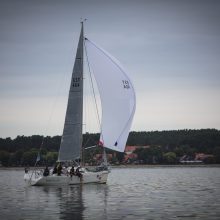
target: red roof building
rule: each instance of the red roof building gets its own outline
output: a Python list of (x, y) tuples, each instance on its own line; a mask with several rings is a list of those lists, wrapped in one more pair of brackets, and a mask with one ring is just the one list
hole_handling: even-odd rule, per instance
[(124, 157), (124, 162), (127, 162), (129, 160), (133, 160), (137, 159), (137, 154), (133, 153), (129, 154), (126, 154)]
[(133, 153), (136, 149), (143, 148), (148, 148), (151, 146), (126, 146), (125, 148), (125, 152), (126, 154), (130, 154)]
[(199, 160), (203, 161), (204, 159), (214, 157), (213, 155), (209, 154), (200, 153), (196, 153), (194, 161), (195, 160)]

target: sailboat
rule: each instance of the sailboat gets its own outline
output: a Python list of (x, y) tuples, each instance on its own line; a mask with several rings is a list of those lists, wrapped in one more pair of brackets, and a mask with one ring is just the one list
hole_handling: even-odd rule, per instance
[[(51, 173), (45, 176), (39, 171), (32, 172), (31, 175), (26, 173), (24, 177), (25, 181), (30, 185), (67, 185), (85, 183), (106, 183), (108, 178), (109, 171), (106, 157), (105, 148), (120, 152), (124, 152), (129, 132), (135, 111), (136, 100), (134, 88), (122, 65), (111, 55), (88, 38), (84, 36), (83, 22), (81, 22), (81, 30), (73, 69), (69, 93), (63, 132), (57, 163), (72, 163), (78, 165), (72, 168), (78, 169), (79, 175), (70, 175), (69, 170), (64, 174)], [(95, 169), (91, 170), (83, 166), (82, 160), (83, 116), (83, 83), (84, 79), (83, 75), (84, 71), (84, 59), (88, 60), (89, 69), (92, 73), (96, 81), (101, 100), (102, 116), (100, 126), (100, 137), (99, 144), (103, 149), (103, 164)], [(81, 164), (77, 163), (81, 160)]]

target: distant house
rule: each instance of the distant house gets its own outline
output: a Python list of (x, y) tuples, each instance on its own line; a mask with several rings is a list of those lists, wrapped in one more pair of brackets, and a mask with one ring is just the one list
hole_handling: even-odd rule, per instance
[(142, 148), (148, 148), (151, 146), (126, 146), (125, 149), (125, 154), (123, 162), (125, 163), (129, 163), (133, 161), (137, 160), (138, 157), (136, 153), (133, 152), (136, 150)]
[(203, 161), (208, 158), (213, 158), (214, 156), (210, 154), (198, 153), (196, 153), (195, 158), (195, 160), (199, 160)]
[(133, 153), (129, 153), (131, 154), (126, 154), (124, 157), (124, 158), (123, 162), (127, 163), (131, 161), (133, 161), (137, 159), (137, 154)]
[[(96, 160), (101, 160), (102, 158), (102, 154), (97, 154), (92, 158)], [(106, 154), (108, 160), (110, 160), (114, 157), (113, 156), (112, 154)]]
[[(125, 153), (123, 161), (125, 163), (129, 163), (129, 162), (137, 160), (138, 156), (133, 152), (137, 149), (144, 148), (148, 148), (151, 146), (126, 146), (125, 149), (124, 153)], [(113, 154), (107, 154), (107, 158), (109, 162), (110, 161), (115, 158), (116, 158), (116, 152), (111, 153)], [(94, 155), (93, 159), (97, 161), (101, 160), (102, 158), (102, 154), (97, 154), (95, 155)]]
[(126, 146), (125, 148), (125, 152), (126, 154), (130, 154), (134, 152), (136, 149), (145, 148), (150, 148), (150, 146)]
[(125, 152), (126, 154), (130, 154), (134, 152), (138, 147), (139, 146), (126, 146), (125, 148)]
[(179, 162), (183, 164), (198, 164), (203, 162), (200, 160), (194, 160), (196, 159), (191, 156), (185, 155), (184, 155), (180, 158)]
[(180, 163), (185, 164), (197, 164), (202, 163), (206, 160), (209, 159), (213, 159), (214, 157), (213, 155), (209, 154), (200, 153), (196, 153), (194, 158), (191, 157), (187, 155), (182, 156), (180, 159)]

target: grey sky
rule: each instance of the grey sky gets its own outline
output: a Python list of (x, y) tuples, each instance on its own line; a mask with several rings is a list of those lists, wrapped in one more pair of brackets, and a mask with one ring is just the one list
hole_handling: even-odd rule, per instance
[(220, 129), (220, 11), (220, 1), (184, 0), (170, 0), (104, 1), (80, 1), (40, 0), (36, 1), (26, 0), (0, 0), (0, 97), (1, 101), (0, 116), (0, 137), (21, 135), (44, 134), (52, 135), (61, 134), (63, 126), (68, 90), (80, 28), (80, 17), (88, 18), (85, 28), (86, 35), (118, 59), (127, 69), (136, 89), (137, 101), (137, 108), (132, 130), (156, 130), (194, 128), (215, 128)]

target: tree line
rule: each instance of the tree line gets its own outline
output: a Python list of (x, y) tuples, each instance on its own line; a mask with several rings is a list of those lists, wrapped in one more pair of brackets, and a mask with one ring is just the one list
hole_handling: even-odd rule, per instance
[[(197, 153), (211, 154), (214, 156), (212, 161), (208, 162), (215, 163), (220, 163), (220, 131), (215, 129), (203, 129), (197, 130), (185, 129), (183, 130), (159, 131), (152, 131), (130, 132), (127, 143), (127, 145), (140, 146), (151, 146), (148, 148), (140, 148), (135, 151), (138, 157), (137, 159), (147, 164), (158, 163), (158, 164), (169, 163), (167, 164), (177, 163), (177, 159), (185, 155), (192, 158)], [(61, 136), (55, 136), (51, 137), (49, 136), (33, 135), (31, 136), (18, 136), (13, 139), (9, 138), (0, 138), (0, 162), (2, 166), (29, 166), (34, 165), (40, 148), (42, 149), (40, 153), (41, 157), (40, 165), (51, 165), (56, 162), (57, 159)], [(99, 134), (93, 134), (87, 133), (83, 135), (83, 147), (93, 146), (97, 144), (99, 139)], [(93, 148), (95, 149), (86, 150), (84, 158), (85, 162), (89, 162), (93, 159), (93, 155), (101, 152), (101, 148)], [(124, 153), (115, 153), (111, 150), (107, 150), (107, 153), (112, 153), (114, 156), (111, 162), (114, 163), (121, 163), (124, 157)]]

